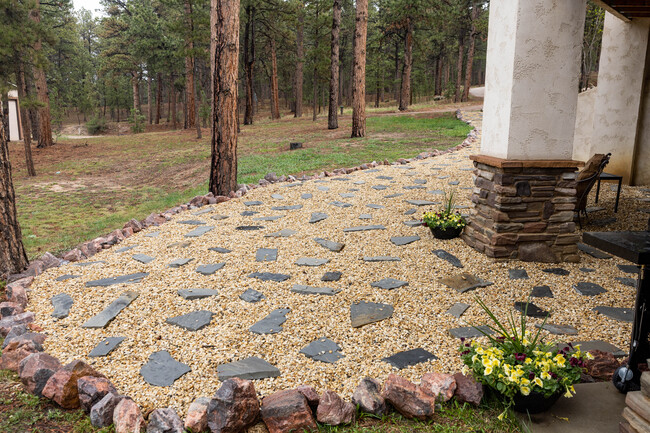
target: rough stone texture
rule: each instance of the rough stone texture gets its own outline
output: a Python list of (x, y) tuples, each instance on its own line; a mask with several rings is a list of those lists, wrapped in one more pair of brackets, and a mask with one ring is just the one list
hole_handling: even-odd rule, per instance
[(334, 363), (344, 356), (340, 351), (342, 350), (338, 344), (328, 338), (321, 338), (312, 342), (304, 348), (300, 350), (300, 353), (314, 360), (329, 363)]
[(239, 295), (239, 298), (247, 302), (253, 303), (258, 302), (263, 299), (265, 299), (265, 295), (260, 292), (253, 289), (247, 289), (246, 291)]
[(91, 423), (94, 427), (99, 428), (107, 427), (113, 424), (113, 417), (115, 408), (124, 397), (109, 393), (100, 400), (94, 405), (92, 407), (90, 411), (90, 417)]
[(526, 316), (531, 317), (545, 317), (550, 315), (550, 313), (540, 308), (536, 305), (532, 303), (522, 302), (517, 300), (514, 304), (514, 308), (521, 313), (525, 313)]
[(390, 374), (384, 384), (382, 395), (386, 401), (392, 405), (399, 413), (408, 418), (414, 418), (420, 420), (426, 420), (433, 417), (436, 403), (434, 397), (425, 392), (422, 388), (403, 378), (394, 374)]
[(261, 411), (262, 420), (267, 427), (270, 433), (300, 432), (309, 431), (317, 431), (318, 429), (307, 400), (303, 394), (297, 390), (283, 390), (270, 395), (264, 398), (262, 402)]
[(593, 354), (594, 360), (585, 360), (586, 374), (587, 374), (596, 379), (610, 381), (614, 372), (621, 364), (621, 362), (615, 358), (611, 352), (606, 352), (598, 350), (590, 350), (589, 353)]
[(115, 406), (113, 414), (113, 422), (115, 426), (115, 433), (140, 433), (145, 431), (145, 421), (138, 405), (131, 399), (127, 397), (120, 400), (118, 404)]
[(14, 339), (3, 349), (1, 358), (0, 359), (0, 369), (10, 370), (15, 372), (19, 372), (20, 362), (32, 354), (44, 351), (41, 345), (32, 341), (18, 337)]
[(458, 402), (462, 403), (466, 402), (478, 406), (483, 396), (483, 388), (482, 384), (478, 383), (472, 378), (461, 373), (457, 373), (453, 375), (457, 386), (454, 396)]
[(182, 289), (177, 292), (180, 296), (187, 300), (194, 300), (201, 299), (213, 296), (216, 296), (220, 293), (216, 290), (212, 289), (190, 288), (192, 289)]
[(409, 283), (405, 281), (401, 281), (396, 279), (390, 278), (384, 278), (384, 279), (371, 283), (371, 286), (383, 289), (390, 290), (398, 288), (405, 286), (408, 286)]
[(312, 412), (316, 412), (318, 405), (320, 401), (320, 397), (317, 391), (313, 387), (306, 385), (300, 385), (295, 389), (299, 392), (306, 398), (309, 405), (312, 410)]
[(489, 334), (493, 334), (492, 330), (486, 326), (469, 326), (465, 327), (452, 328), (449, 331), (451, 335), (456, 338), (475, 338), (484, 336), (483, 332)]
[(52, 317), (59, 319), (67, 317), (72, 306), (74, 302), (73, 298), (69, 295), (65, 293), (61, 293), (56, 295), (51, 298), (52, 305), (54, 306), (54, 310), (52, 314)]
[(253, 383), (250, 381), (237, 378), (233, 378), (224, 381), (222, 385), (215, 394), (208, 407), (208, 425), (212, 433), (242, 433), (249, 427), (256, 423), (260, 412), (260, 406)]
[(0, 302), (0, 319), (14, 315), (24, 313), (24, 309), (20, 304), (12, 302)]
[(217, 368), (219, 380), (224, 381), (234, 378), (252, 380), (281, 376), (280, 370), (266, 361), (258, 357), (253, 356), (242, 360), (220, 365)]
[(454, 266), (458, 268), (463, 268), (463, 266), (461, 262), (457, 257), (450, 253), (442, 249), (437, 249), (432, 251), (436, 256), (444, 260), (445, 260)]
[(256, 272), (248, 275), (249, 277), (259, 279), (263, 281), (268, 281), (281, 282), (286, 280), (290, 278), (290, 275), (276, 273), (262, 272)]
[(252, 325), (249, 329), (249, 331), (259, 334), (271, 334), (278, 333), (282, 331), (282, 325), (286, 320), (286, 315), (292, 310), (288, 309), (276, 309), (264, 318)]
[(393, 306), (387, 304), (367, 302), (368, 301), (362, 301), (350, 306), (351, 325), (354, 329), (365, 325), (383, 320), (391, 317), (394, 311)]
[(149, 357), (148, 362), (142, 366), (140, 373), (146, 382), (155, 386), (171, 386), (179, 378), (192, 370), (187, 365), (177, 361), (166, 351), (153, 352)]
[(149, 420), (146, 431), (148, 433), (184, 433), (184, 427), (183, 423), (175, 409), (170, 408), (155, 409), (149, 416), (148, 420)]
[(76, 360), (67, 364), (50, 377), (42, 391), (43, 396), (52, 400), (62, 407), (68, 409), (78, 408), (80, 405), (77, 381), (83, 376), (105, 377), (90, 366), (81, 360)]
[(26, 307), (28, 300), (27, 292), (27, 288), (33, 283), (34, 277), (26, 277), (13, 282), (7, 285), (5, 291), (8, 302), (12, 302), (21, 305), (23, 308)]
[(549, 286), (543, 285), (545, 286), (537, 286), (533, 287), (530, 297), (544, 297), (553, 298), (554, 296)]
[(435, 355), (421, 348), (417, 348), (410, 350), (399, 352), (391, 356), (382, 359), (382, 361), (386, 362), (399, 369), (403, 369), (413, 365), (432, 360), (437, 359)]
[(90, 352), (89, 357), (98, 357), (107, 356), (111, 352), (117, 348), (122, 341), (124, 341), (125, 337), (108, 337), (103, 340)]
[(326, 390), (321, 396), (317, 411), (317, 420), (321, 423), (331, 425), (335, 425), (348, 424), (354, 421), (355, 417), (355, 407), (352, 403), (344, 401), (338, 394), (330, 390)]
[(433, 372), (434, 373), (427, 373), (422, 376), (420, 387), (426, 392), (435, 397), (438, 401), (447, 402), (453, 397), (457, 386), (456, 381), (453, 375)]
[(335, 295), (341, 291), (339, 289), (335, 289), (328, 287), (316, 287), (298, 284), (294, 284), (291, 290), (292, 292), (301, 294), (310, 295), (314, 294), (315, 295), (327, 295), (331, 296)]
[(3, 319), (0, 319), (0, 336), (5, 337), (10, 331), (14, 326), (32, 323), (34, 320), (34, 314), (30, 312), (25, 312), (20, 314), (9, 316)]
[(345, 244), (320, 238), (316, 238), (313, 240), (323, 247), (329, 250), (334, 252), (338, 252), (342, 251), (345, 246)]
[(446, 311), (446, 313), (455, 317), (460, 318), (464, 313), (470, 306), (468, 304), (462, 303), (456, 303)]
[(352, 403), (358, 406), (361, 411), (378, 416), (382, 416), (388, 412), (388, 410), (385, 399), (381, 396), (382, 387), (380, 382), (376, 379), (365, 377), (367, 378), (362, 379), (352, 395)]
[(208, 427), (207, 419), (208, 415), (208, 410), (210, 399), (206, 397), (199, 397), (190, 404), (185, 420), (184, 426), (185, 428), (197, 433), (206, 431)]
[(37, 396), (42, 396), (42, 390), (49, 379), (61, 366), (57, 358), (43, 352), (38, 352), (30, 355), (23, 359), (19, 366), (19, 374), (21, 381), (28, 391)]
[(81, 327), (84, 328), (102, 328), (107, 326), (123, 309), (127, 307), (139, 296), (139, 292), (128, 291), (123, 293), (119, 298), (114, 301), (102, 311), (100, 313), (86, 321)]
[(195, 271), (200, 274), (208, 276), (213, 274), (218, 270), (219, 270), (225, 266), (225, 262), (221, 262), (223, 263), (207, 264), (201, 265), (197, 267)]
[(446, 285), (451, 288), (461, 293), (462, 293), (482, 287), (487, 287), (493, 284), (492, 282), (485, 280), (468, 273), (460, 273), (462, 274), (453, 275), (440, 279), (439, 282)]
[(325, 273), (321, 279), (321, 281), (327, 282), (331, 282), (340, 280), (342, 273), (338, 271), (330, 271)]
[(82, 377), (78, 379), (77, 384), (80, 406), (87, 413), (89, 413), (92, 407), (100, 400), (110, 393), (117, 394), (117, 391), (108, 379), (101, 377), (86, 376), (88, 377)]
[(197, 331), (209, 325), (214, 315), (212, 312), (205, 310), (199, 310), (201, 311), (196, 311), (179, 316), (173, 317), (166, 319), (166, 323), (177, 326), (190, 331)]
[(115, 277), (105, 278), (97, 280), (87, 282), (85, 287), (104, 287), (116, 284), (128, 284), (137, 283), (150, 274), (147, 273), (136, 273)]

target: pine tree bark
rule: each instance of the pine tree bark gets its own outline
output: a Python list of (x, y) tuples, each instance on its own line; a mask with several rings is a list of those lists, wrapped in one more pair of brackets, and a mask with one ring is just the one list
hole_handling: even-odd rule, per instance
[(133, 109), (136, 114), (141, 112), (140, 107), (139, 83), (138, 72), (132, 72), (131, 83), (132, 83), (133, 103)]
[[(39, 126), (38, 143), (37, 147), (42, 148), (54, 145), (52, 135), (50, 105), (48, 88), (45, 73), (42, 66), (38, 64), (38, 59), (34, 64), (34, 73), (36, 90), (38, 99), (42, 106), (38, 108), (38, 122)], [(37, 24), (41, 22), (40, 11), (40, 6), (38, 0), (34, 8), (30, 12), (30, 18)], [(42, 43), (39, 37), (34, 44), (34, 50), (36, 54), (36, 58), (39, 56), (42, 49)]]
[(399, 105), (399, 110), (403, 111), (407, 110), (410, 102), (411, 94), (411, 81), (412, 59), (413, 37), (413, 22), (411, 17), (406, 17), (406, 32), (404, 44), (404, 61), (402, 73), (401, 86)]
[(195, 99), (194, 65), (195, 61), (193, 52), (194, 46), (193, 39), (194, 28), (192, 14), (192, 7), (189, 0), (184, 1), (187, 30), (192, 35), (186, 40), (186, 44), (189, 55), (186, 55), (185, 60), (186, 84), (186, 88), (185, 92), (186, 96), (186, 112), (187, 128), (191, 128), (195, 126), (196, 122)]
[(211, 9), (215, 15), (212, 20), (216, 28), (216, 37), (210, 51), (214, 53), (215, 64), (213, 76), (213, 104), (211, 150), (212, 157), (209, 190), (215, 195), (227, 195), (237, 189), (237, 86), (239, 43), (239, 14), (240, 4), (239, 0), (211, 0), (213, 5)]
[(4, 279), (11, 274), (19, 273), (28, 266), (28, 261), (27, 255), (22, 242), (22, 236), (15, 205), (15, 192), (13, 186), (7, 139), (8, 131), (5, 130), (5, 116), (6, 116), (4, 104), (0, 96), (0, 279)]
[(338, 129), (338, 103), (339, 81), (339, 71), (340, 67), (339, 62), (340, 36), (341, 8), (341, 0), (334, 0), (333, 5), (333, 15), (331, 35), (331, 49), (330, 72), (329, 99), (328, 124), (328, 129)]
[(435, 89), (434, 94), (438, 96), (438, 95), (442, 95), (442, 88), (443, 62), (443, 58), (442, 54), (440, 55), (439, 55), (436, 62), (437, 66), (437, 71), (435, 85)]
[(303, 78), (304, 56), (304, 43), (303, 39), (304, 27), (304, 13), (302, 3), (300, 9), (298, 12), (298, 26), (296, 32), (296, 52), (297, 56), (295, 74), (294, 94), (295, 98), (295, 110), (294, 117), (302, 117), (303, 105)]
[(400, 86), (398, 85), (400, 77), (399, 66), (400, 63), (399, 58), (399, 42), (396, 38), (395, 42), (394, 61), (394, 81), (393, 85), (395, 102), (399, 105), (400, 97)]
[[(195, 121), (195, 125), (197, 133), (197, 139), (201, 139), (202, 137), (202, 132), (201, 128), (200, 119), (198, 118), (199, 110), (199, 102), (201, 97), (200, 96), (198, 92), (198, 86), (195, 86), (194, 103), (194, 110), (197, 116), (196, 115)], [(194, 73), (195, 71), (195, 76), (198, 75), (198, 71), (196, 69), (196, 62), (194, 65), (195, 68)]]
[(246, 102), (245, 106), (244, 123), (246, 125), (253, 125), (253, 71), (255, 60), (255, 7), (249, 6), (246, 7), (247, 22), (245, 26), (244, 47), (244, 66), (246, 78), (245, 85), (245, 94)]
[(277, 62), (276, 43), (273, 37), (271, 35), (270, 40), (271, 71), (271, 78), (270, 82), (271, 88), (271, 119), (280, 119), (279, 96), (278, 76), (277, 67)]
[(148, 123), (151, 124), (153, 123), (153, 115), (152, 92), (152, 78), (151, 71), (148, 71), (147, 76), (148, 76), (147, 81), (147, 111)]
[[(318, 75), (317, 62), (314, 62), (313, 73), (313, 77), (312, 88), (313, 92), (312, 99), (312, 114), (313, 112), (312, 120), (316, 121), (319, 110), (318, 95), (319, 86)], [(319, 47), (319, 43), (318, 26), (314, 26), (314, 51), (318, 54)], [(315, 21), (318, 22), (319, 14), (319, 9), (317, 6), (316, 11)]]
[(353, 97), (352, 132), (351, 137), (364, 137), (366, 126), (365, 103), (365, 84), (367, 28), (368, 16), (368, 0), (357, 0), (356, 9), (356, 16), (354, 42), (354, 61), (353, 78), (354, 82), (353, 91)]
[(471, 26), (469, 38), (469, 42), (466, 67), (465, 82), (462, 98), (463, 102), (468, 100), (472, 77), (472, 73), (474, 57), (475, 46), (476, 30), (476, 22), (478, 18), (479, 7), (475, 4), (472, 8), (470, 15), (471, 21)]
[(156, 106), (156, 111), (155, 124), (159, 124), (160, 122), (161, 115), (162, 97), (163, 92), (162, 91), (162, 75), (161, 73), (157, 73), (157, 77), (156, 79), (157, 83)]
[(172, 128), (177, 130), (177, 92), (174, 85), (175, 80), (175, 76), (172, 72), (170, 75), (170, 86), (171, 118)]
[(459, 44), (458, 56), (457, 67), (457, 75), (456, 79), (455, 88), (454, 102), (461, 102), (461, 90), (462, 74), (463, 66), (464, 48), (465, 50), (464, 41), (464, 35), (460, 35), (458, 40)]
[(25, 151), (26, 166), (27, 168), (28, 176), (36, 176), (32, 155), (31, 144), (31, 124), (28, 111), (21, 102), (26, 101), (27, 99), (25, 79), (24, 66), (21, 58), (18, 56), (14, 59), (16, 70), (16, 83), (19, 100), (19, 107), (22, 126), (23, 139)]

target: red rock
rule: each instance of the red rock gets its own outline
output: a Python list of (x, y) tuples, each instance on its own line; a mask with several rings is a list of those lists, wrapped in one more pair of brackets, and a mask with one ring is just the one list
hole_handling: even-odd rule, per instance
[(14, 302), (0, 302), (0, 319), (11, 316), (23, 313), (24, 311), (23, 307), (19, 304)]
[(49, 379), (61, 366), (58, 359), (44, 352), (38, 352), (30, 355), (23, 359), (19, 366), (19, 375), (22, 382), (30, 393), (42, 397), (42, 390)]
[(184, 433), (184, 428), (183, 423), (175, 409), (170, 408), (155, 409), (148, 417), (149, 421), (146, 432), (149, 433)]
[(90, 416), (91, 424), (97, 428), (101, 428), (109, 426), (113, 424), (113, 417), (115, 408), (120, 401), (126, 397), (109, 393), (100, 400), (94, 405), (92, 407), (90, 411)]
[(133, 229), (129, 227), (128, 228), (122, 229), (122, 235), (125, 237), (123, 238), (127, 238), (133, 235), (134, 233)]
[(145, 431), (145, 421), (138, 405), (130, 398), (126, 397), (121, 400), (114, 409), (113, 417), (113, 421), (115, 428), (115, 433), (141, 433)]
[(306, 398), (309, 405), (313, 412), (316, 412), (320, 399), (320, 397), (317, 391), (313, 387), (306, 385), (300, 385), (295, 389), (299, 392)]
[(317, 418), (318, 422), (330, 425), (348, 424), (354, 421), (355, 415), (355, 406), (349, 402), (345, 402), (336, 392), (327, 389), (321, 396), (317, 411)]
[(311, 410), (306, 399), (303, 394), (296, 390), (283, 390), (275, 393), (263, 398), (261, 411), (262, 419), (270, 433), (283, 433), (292, 431), (296, 432), (311, 431), (317, 431), (318, 429)]
[(43, 263), (43, 271), (51, 268), (60, 266), (61, 260), (52, 254), (48, 252), (45, 252), (40, 258), (40, 259)]
[(142, 230), (143, 228), (142, 224), (136, 219), (131, 219), (124, 225), (123, 229), (131, 228), (133, 231), (133, 233), (136, 233)]
[(67, 409), (74, 409), (80, 406), (79, 396), (77, 383), (79, 379), (85, 376), (105, 377), (81, 360), (74, 360), (57, 371), (47, 382), (42, 392), (43, 396), (52, 400), (60, 406)]
[(21, 325), (26, 325), (34, 321), (34, 314), (31, 312), (23, 312), (23, 313), (7, 317), (0, 320), (0, 336), (5, 337), (10, 331), (14, 326)]
[(462, 373), (455, 373), (454, 377), (457, 387), (454, 396), (460, 403), (467, 402), (472, 404), (478, 406), (483, 396), (483, 388), (482, 384), (476, 382), (472, 377), (463, 375)]
[(28, 300), (27, 294), (27, 290), (31, 285), (33, 283), (34, 277), (27, 277), (13, 282), (6, 287), (6, 291), (7, 301), (16, 303), (20, 305), (24, 308), (26, 307)]
[(92, 240), (94, 241), (89, 241), (84, 243), (79, 246), (79, 248), (85, 257), (90, 257), (94, 255), (98, 252), (102, 250), (102, 248), (101, 244), (97, 241)]
[(594, 378), (602, 380), (610, 380), (614, 372), (621, 364), (613, 355), (612, 353), (598, 350), (592, 350), (588, 352), (593, 355), (594, 359), (585, 361), (586, 373), (587, 374)]
[(371, 378), (364, 378), (356, 388), (352, 396), (352, 403), (359, 406), (361, 411), (379, 416), (381, 416), (387, 413), (387, 406), (385, 400), (380, 393), (382, 389), (381, 384), (378, 380)]
[(80, 377), (77, 382), (77, 387), (80, 405), (83, 410), (89, 414), (91, 407), (109, 393), (117, 394), (117, 391), (108, 379), (102, 377), (87, 376), (83, 377)]
[(426, 373), (421, 380), (420, 387), (426, 392), (435, 397), (438, 401), (447, 402), (453, 397), (457, 386), (453, 375), (433, 372), (435, 373)]
[(28, 329), (34, 332), (42, 332), (45, 330), (42, 327), (33, 323), (28, 323), (27, 326)]
[(387, 402), (394, 406), (397, 411), (407, 418), (414, 418), (420, 420), (425, 420), (433, 417), (435, 408), (435, 398), (427, 393), (421, 388), (409, 381), (401, 377), (391, 373), (384, 384), (382, 395)]
[(207, 200), (207, 204), (216, 204), (217, 202), (216, 197), (212, 196), (214, 197), (209, 197)]
[(85, 258), (82, 252), (78, 247), (67, 252), (63, 257), (63, 259), (68, 261), (71, 262), (75, 262), (83, 260)]
[(217, 196), (215, 196), (216, 202), (217, 203), (221, 203), (226, 202), (230, 200), (230, 198), (225, 196), (219, 195)]
[(208, 408), (210, 401), (210, 399), (206, 397), (200, 397), (190, 404), (186, 417), (184, 427), (194, 432), (203, 432), (207, 430), (208, 426)]
[(18, 373), (21, 361), (30, 355), (42, 351), (43, 349), (41, 345), (30, 340), (21, 340), (19, 337), (12, 340), (3, 350), (0, 359), (0, 369), (10, 370)]
[(212, 433), (238, 433), (253, 425), (258, 420), (260, 408), (259, 401), (252, 381), (236, 378), (225, 380), (215, 394), (214, 398), (210, 402), (208, 409), (208, 425)]

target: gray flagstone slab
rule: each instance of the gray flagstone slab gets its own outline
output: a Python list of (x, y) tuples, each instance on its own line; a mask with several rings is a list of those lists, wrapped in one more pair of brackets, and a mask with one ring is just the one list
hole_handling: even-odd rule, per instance
[(140, 373), (145, 381), (151, 385), (165, 387), (173, 385), (173, 383), (185, 374), (192, 370), (189, 366), (173, 359), (169, 352), (165, 351), (160, 351), (151, 354), (147, 363), (141, 368)]
[(208, 250), (213, 251), (220, 253), (225, 254), (232, 252), (233, 251), (225, 248), (217, 247), (213, 247), (208, 249)]
[(199, 310), (182, 315), (169, 318), (166, 319), (166, 323), (191, 331), (197, 331), (209, 325), (214, 315), (212, 312), (204, 310)]
[(283, 330), (282, 325), (286, 320), (286, 316), (291, 310), (287, 308), (277, 309), (273, 311), (264, 318), (253, 325), (249, 329), (249, 331), (258, 334), (273, 334), (281, 332)]
[(409, 244), (417, 241), (421, 239), (418, 235), (414, 235), (414, 236), (392, 237), (391, 236), (390, 241), (394, 244), (398, 246), (408, 245)]
[(102, 311), (100, 313), (86, 321), (81, 327), (84, 328), (104, 328), (125, 308), (129, 306), (139, 295), (139, 293), (134, 291), (125, 291), (119, 298), (114, 301)]
[(326, 272), (321, 279), (321, 281), (327, 282), (331, 282), (340, 280), (342, 273), (337, 271), (329, 271), (331, 272)]
[(263, 202), (259, 201), (243, 201), (244, 205), (249, 206), (256, 206), (263, 205)]
[(276, 249), (264, 248), (259, 248), (256, 253), (256, 261), (260, 262), (267, 261), (276, 261), (277, 259), (278, 250)]
[(619, 321), (632, 322), (634, 317), (634, 308), (624, 308), (605, 306), (598, 306), (592, 309), (592, 310), (606, 316)]
[(214, 226), (200, 226), (191, 231), (184, 235), (186, 237), (199, 237), (210, 231), (214, 229)]
[(351, 325), (354, 329), (368, 324), (378, 322), (390, 318), (394, 312), (394, 307), (388, 304), (368, 302), (366, 301), (362, 301), (351, 305), (350, 309)]
[(409, 282), (399, 280), (392, 278), (384, 278), (384, 279), (371, 283), (371, 286), (383, 289), (390, 290), (402, 287), (404, 286), (408, 286)]
[(214, 274), (217, 270), (219, 270), (224, 267), (226, 263), (222, 262), (223, 263), (207, 264), (201, 265), (197, 267), (195, 271), (206, 276)]
[(328, 240), (321, 238), (314, 238), (314, 241), (317, 243), (321, 246), (333, 252), (341, 252), (345, 246), (345, 244), (343, 243), (339, 243), (334, 241)]
[(391, 356), (382, 359), (382, 360), (399, 369), (403, 369), (421, 363), (437, 359), (439, 358), (431, 353), (421, 348), (418, 348), (405, 351), (399, 352)]
[(218, 377), (221, 382), (233, 378), (238, 378), (246, 380), (256, 380), (281, 376), (280, 370), (266, 361), (258, 357), (251, 357), (242, 360), (220, 365), (217, 368)]
[(562, 325), (547, 323), (542, 326), (541, 324), (534, 325), (538, 328), (542, 328), (552, 334), (557, 335), (577, 335), (578, 333), (577, 329), (569, 325)]
[(247, 302), (252, 303), (258, 302), (263, 299), (265, 299), (265, 295), (262, 293), (253, 289), (247, 289), (246, 291), (239, 295), (239, 298)]
[(485, 325), (482, 325), (477, 327), (472, 326), (453, 328), (448, 331), (452, 337), (459, 338), (465, 338), (467, 339), (481, 337), (486, 333), (491, 336), (494, 332)]
[(347, 203), (339, 201), (333, 201), (329, 203), (331, 205), (342, 208), (352, 207), (352, 204)]
[(462, 273), (440, 279), (439, 282), (446, 285), (451, 288), (459, 292), (459, 293), (463, 293), (477, 288), (483, 287), (487, 287), (493, 284), (492, 282), (485, 280), (468, 273)]
[(179, 268), (189, 263), (195, 259), (193, 258), (180, 258), (174, 260), (168, 264), (169, 269), (170, 268)]
[(316, 212), (312, 213), (309, 223), (315, 223), (323, 220), (329, 217), (328, 216), (328, 215), (324, 213), (320, 212)]
[(105, 278), (86, 282), (86, 287), (104, 287), (117, 284), (129, 284), (138, 283), (144, 278), (150, 274), (147, 273), (136, 273), (114, 277)]
[(289, 237), (297, 233), (297, 232), (298, 231), (287, 228), (286, 228), (277, 232), (266, 234), (265, 237), (272, 237), (276, 238), (283, 237)]
[(155, 260), (155, 258), (144, 254), (136, 254), (132, 256), (133, 259), (142, 263), (147, 264), (154, 260)]
[(385, 230), (386, 228), (385, 226), (381, 225), (367, 225), (365, 226), (360, 226), (344, 228), (343, 231), (346, 232), (369, 231), (372, 230)]
[(304, 258), (299, 258), (295, 263), (296, 265), (301, 266), (308, 266), (312, 267), (321, 266), (329, 262), (330, 261), (329, 259), (317, 258), (310, 258), (302, 257)]
[(125, 340), (125, 337), (108, 337), (103, 340), (89, 353), (88, 357), (101, 357), (106, 356), (118, 347), (121, 342)]
[(328, 338), (321, 338), (314, 341), (304, 348), (300, 350), (300, 353), (305, 355), (309, 358), (326, 363), (334, 363), (345, 356), (340, 352), (342, 349), (338, 344)]
[(282, 274), (278, 273), (260, 272), (256, 272), (248, 275), (249, 277), (259, 279), (263, 281), (268, 281), (281, 282), (286, 280), (290, 278), (290, 275)]
[(177, 292), (180, 296), (187, 300), (196, 300), (218, 295), (218, 291), (213, 289), (197, 288), (192, 288), (188, 289), (182, 289)]
[(55, 279), (55, 281), (65, 281), (71, 279), (75, 279), (80, 277), (79, 275), (65, 274)]
[(400, 261), (402, 260), (398, 257), (388, 256), (364, 256), (363, 259), (366, 262), (379, 262), (396, 261)]
[(461, 262), (457, 257), (450, 253), (442, 249), (437, 249), (432, 251), (437, 257), (446, 261), (453, 265), (453, 266), (458, 268), (462, 268), (464, 267)]
[(446, 311), (446, 313), (452, 316), (459, 318), (463, 315), (466, 310), (470, 307), (468, 304), (462, 303), (456, 303)]
[(56, 295), (51, 298), (51, 302), (54, 308), (54, 310), (51, 316), (57, 319), (61, 319), (67, 317), (72, 306), (74, 302), (73, 298), (69, 295), (65, 293), (61, 293)]
[(340, 292), (341, 290), (328, 287), (316, 287), (305, 285), (298, 284), (294, 284), (291, 290), (292, 292), (301, 294), (310, 295), (327, 295), (332, 296)]
[(203, 221), (199, 220), (181, 220), (183, 221), (178, 221), (179, 224), (194, 225), (203, 225), (207, 224)]
[(298, 210), (300, 209), (304, 206), (302, 205), (287, 205), (285, 206), (275, 206), (270, 208), (273, 210), (279, 211)]
[(595, 283), (587, 282), (579, 282), (572, 287), (580, 294), (584, 296), (595, 296), (599, 294), (607, 292), (603, 287)]
[(404, 200), (408, 203), (415, 206), (428, 206), (440, 204), (440, 202), (435, 202), (427, 200)]

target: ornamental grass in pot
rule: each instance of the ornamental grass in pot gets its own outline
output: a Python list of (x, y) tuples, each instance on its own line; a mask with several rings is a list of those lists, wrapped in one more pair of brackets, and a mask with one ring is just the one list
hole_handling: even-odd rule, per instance
[(436, 212), (432, 211), (424, 213), (422, 217), (423, 225), (427, 225), (436, 239), (452, 239), (458, 237), (466, 225), (465, 219), (458, 211), (454, 211), (454, 192), (452, 191), (448, 196), (445, 192), (443, 210)]

